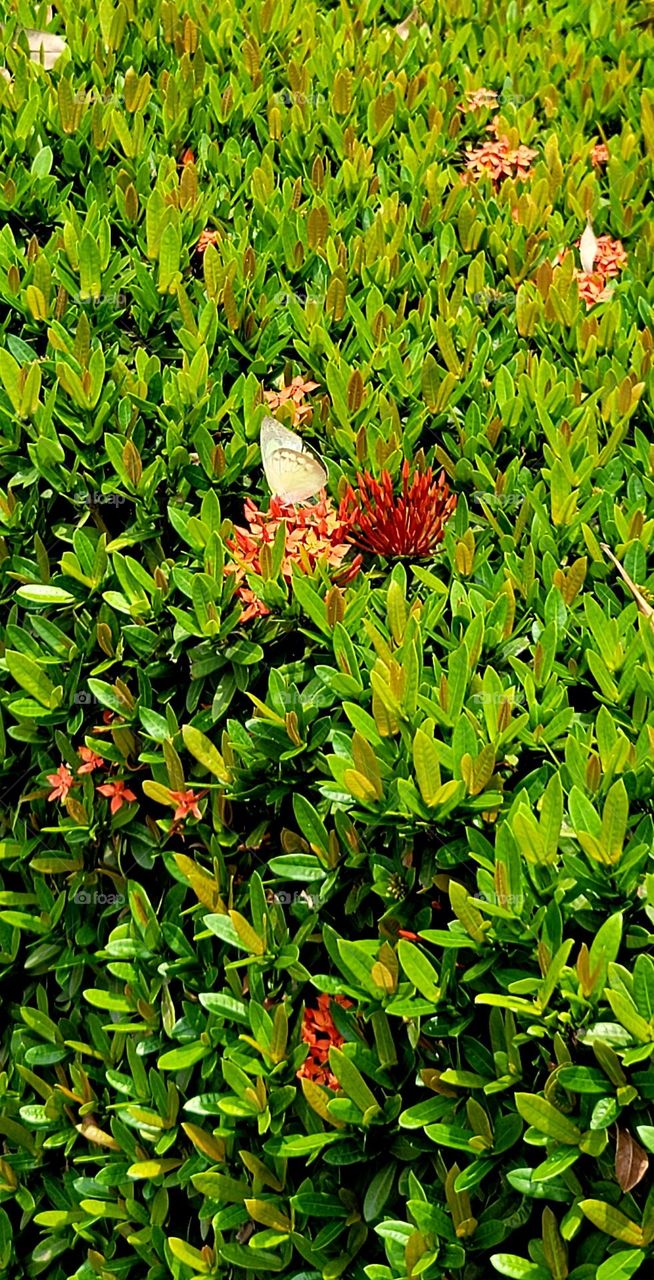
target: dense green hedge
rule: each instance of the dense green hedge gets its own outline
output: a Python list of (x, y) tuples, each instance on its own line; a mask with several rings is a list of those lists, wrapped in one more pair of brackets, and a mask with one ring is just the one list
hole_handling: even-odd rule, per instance
[[(654, 1151), (654, 873), (654, 635), (646, 582), (653, 521), (652, 376), (654, 68), (649, 10), (633, 2), (426, 0), (411, 21), (407, 4), (170, 0), (59, 0), (50, 27), (68, 46), (51, 68), (28, 59), (51, 15), (22, 1), (4, 13), (5, 77), (0, 82), (0, 508), (2, 771), (0, 885), (0, 1276), (54, 1280), (287, 1277), (291, 1280), (625, 1280), (649, 1276), (654, 1256), (654, 1197), (647, 1153)], [(329, 498), (287, 527), (264, 482), (258, 440), (266, 410), (301, 431), (327, 464)], [(457, 502), (428, 555), (412, 556), (397, 514), (348, 551), (363, 473), (401, 493), (405, 459), (410, 508), (423, 531), (448, 485)], [(589, 216), (596, 240), (590, 273), (581, 271), (577, 246)]]

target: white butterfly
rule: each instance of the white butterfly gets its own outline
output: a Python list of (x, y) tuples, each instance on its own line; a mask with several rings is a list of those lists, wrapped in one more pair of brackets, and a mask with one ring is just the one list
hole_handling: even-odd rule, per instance
[(312, 453), (298, 435), (283, 426), (272, 417), (266, 415), (261, 426), (260, 441), (264, 471), (272, 493), (286, 503), (301, 503), (318, 493), (327, 480), (327, 472), (317, 456)]
[(590, 217), (588, 217), (587, 225), (584, 231), (579, 244), (580, 258), (583, 271), (587, 273), (592, 273), (598, 247), (598, 243), (593, 230)]
[(61, 55), (66, 50), (67, 45), (63, 38), (49, 32), (29, 29), (25, 31), (30, 51), (30, 57), (32, 61), (39, 62), (43, 59), (43, 64), (46, 70), (51, 70)]

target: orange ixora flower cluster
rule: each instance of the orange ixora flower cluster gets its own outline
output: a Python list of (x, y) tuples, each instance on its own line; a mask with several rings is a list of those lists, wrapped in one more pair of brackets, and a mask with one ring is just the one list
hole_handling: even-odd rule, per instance
[(296, 376), (289, 385), (284, 385), (280, 389), (265, 391), (264, 396), (269, 408), (273, 411), (286, 404), (290, 404), (292, 409), (292, 426), (299, 425), (307, 418), (311, 416), (312, 411), (311, 406), (304, 403), (306, 395), (317, 388), (319, 384), (310, 380), (306, 380), (300, 376)]
[(500, 135), (497, 118), (489, 125), (489, 132), (494, 134), (493, 140), (485, 142), (477, 149), (466, 147), (466, 171), (463, 181), (476, 180), (484, 174), (489, 174), (497, 186), (506, 178), (513, 178), (523, 180), (531, 176), (531, 163), (538, 152), (522, 144), (514, 148), (506, 136)]
[(609, 159), (609, 152), (607, 144), (603, 142), (598, 142), (593, 147), (591, 154), (591, 160), (594, 165), (599, 167), (607, 163)]
[[(597, 238), (592, 272), (575, 269), (574, 276), (577, 283), (580, 298), (589, 307), (608, 300), (611, 296), (612, 289), (609, 281), (619, 276), (627, 262), (627, 254), (621, 241), (606, 235)], [(556, 265), (561, 265), (566, 253), (565, 249), (558, 256)], [(582, 241), (577, 241), (578, 249)]]
[(321, 992), (318, 998), (316, 1009), (305, 1008), (301, 1035), (304, 1042), (310, 1046), (307, 1058), (297, 1072), (299, 1078), (306, 1078), (317, 1084), (325, 1086), (335, 1091), (339, 1089), (339, 1085), (329, 1066), (329, 1048), (340, 1048), (344, 1042), (333, 1021), (331, 1013), (331, 1003), (332, 999), (343, 1008), (352, 1008), (352, 1002), (339, 994), (333, 997)]
[[(124, 804), (134, 802), (138, 799), (124, 780), (117, 779), (97, 787), (97, 793), (111, 800), (110, 808), (112, 815), (118, 812)], [(52, 789), (47, 798), (50, 803), (58, 799), (64, 804), (70, 792), (77, 784), (73, 773), (63, 762), (56, 772), (46, 777)], [(77, 750), (82, 762), (76, 771), (78, 775), (91, 774), (95, 769), (105, 767), (105, 760), (90, 748), (83, 746)]]
[[(293, 565), (310, 574), (320, 561), (340, 571), (350, 548), (348, 523), (344, 522), (323, 490), (315, 504), (308, 506), (296, 506), (284, 503), (276, 496), (272, 496), (268, 512), (261, 512), (251, 500), (245, 501), (244, 514), (249, 528), (235, 527), (233, 538), (228, 544), (235, 563), (226, 567), (226, 572), (234, 572), (237, 576), (237, 594), (244, 607), (240, 623), (271, 612), (244, 581), (248, 572), (261, 575), (261, 552), (263, 547), (272, 545), (280, 525), (285, 525), (285, 549), (281, 571), (286, 580), (290, 581)], [(358, 556), (345, 567), (345, 580), (350, 580), (357, 574), (362, 558)]]

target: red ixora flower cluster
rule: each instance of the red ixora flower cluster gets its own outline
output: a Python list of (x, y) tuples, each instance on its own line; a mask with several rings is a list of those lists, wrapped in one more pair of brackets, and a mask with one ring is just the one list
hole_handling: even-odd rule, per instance
[[(588, 308), (600, 302), (607, 301), (611, 295), (611, 287), (608, 282), (620, 274), (627, 262), (627, 254), (621, 241), (605, 235), (597, 238), (596, 251), (592, 272), (575, 269), (574, 277), (577, 283), (580, 299), (585, 302)], [(561, 265), (566, 253), (565, 249), (558, 256), (556, 265)], [(581, 241), (577, 241), (577, 248), (579, 248)]]
[(311, 406), (304, 403), (305, 396), (317, 388), (319, 384), (311, 380), (307, 380), (300, 376), (296, 376), (290, 383), (276, 390), (268, 390), (264, 392), (264, 398), (269, 407), (273, 411), (286, 404), (290, 405), (292, 412), (292, 426), (299, 425), (312, 415)]
[(427, 557), (442, 540), (446, 522), (456, 507), (456, 494), (451, 494), (443, 471), (436, 480), (431, 469), (415, 471), (410, 479), (409, 461), (404, 460), (401, 473), (401, 494), (395, 495), (392, 476), (384, 469), (378, 481), (368, 472), (357, 475), (357, 490), (349, 486), (340, 504), (340, 519), (349, 525), (351, 541), (361, 548), (389, 558), (409, 557), (416, 558)]
[(485, 142), (478, 148), (466, 147), (466, 172), (464, 182), (470, 179), (475, 180), (488, 173), (496, 186), (506, 178), (526, 179), (531, 176), (531, 163), (538, 152), (522, 144), (514, 148), (506, 136), (498, 136), (496, 122), (492, 122), (489, 130), (495, 134), (493, 140)]
[(607, 144), (603, 142), (598, 142), (594, 144), (591, 154), (591, 158), (592, 164), (599, 167), (609, 162), (609, 152)]
[[(331, 997), (323, 993), (318, 996), (318, 1009), (305, 1009), (301, 1036), (303, 1041), (309, 1045), (309, 1053), (305, 1061), (296, 1073), (299, 1078), (306, 1078), (335, 1091), (339, 1089), (339, 1085), (329, 1066), (329, 1051), (331, 1047), (340, 1048), (344, 1041), (333, 1021), (330, 1009)], [(343, 1008), (351, 1008), (352, 1002), (339, 994), (332, 999)]]
[[(118, 812), (124, 804), (136, 802), (137, 797), (124, 780), (116, 779), (95, 788), (98, 793), (111, 801), (110, 810), (112, 815)], [(56, 772), (46, 777), (52, 788), (47, 800), (51, 802), (59, 799), (63, 804), (76, 784), (74, 775), (68, 767), (62, 763)], [(82, 763), (76, 771), (78, 775), (90, 774), (97, 769), (106, 767), (104, 759), (90, 748), (83, 746), (77, 749)]]
[(283, 576), (290, 581), (293, 565), (310, 574), (320, 560), (341, 571), (339, 581), (350, 581), (359, 570), (362, 557), (358, 556), (346, 566), (342, 564), (350, 549), (348, 522), (344, 522), (323, 490), (315, 504), (307, 506), (296, 506), (284, 503), (276, 496), (272, 496), (268, 512), (261, 512), (250, 499), (245, 502), (244, 515), (249, 528), (235, 527), (233, 539), (227, 544), (236, 563), (226, 566), (226, 572), (237, 573), (237, 593), (244, 607), (240, 622), (244, 623), (255, 617), (267, 615), (270, 611), (245, 582), (247, 571), (261, 575), (261, 551), (264, 546), (271, 546), (281, 523), (286, 527), (286, 541), (282, 569)]

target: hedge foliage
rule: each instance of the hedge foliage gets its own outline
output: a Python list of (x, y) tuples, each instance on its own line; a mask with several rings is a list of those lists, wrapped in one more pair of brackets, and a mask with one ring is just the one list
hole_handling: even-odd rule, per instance
[[(65, 1280), (252, 1280), (274, 1273), (296, 1280), (619, 1280), (648, 1275), (654, 1258), (654, 1114), (653, 630), (646, 560), (654, 531), (652, 417), (654, 70), (651, 16), (645, 4), (572, 0), (457, 0), (329, 5), (308, 0), (77, 0), (58, 0), (55, 15), (19, 0), (5, 16), (0, 106), (0, 501), (2, 776), (0, 867), (0, 1275)], [(400, 492), (403, 461), (411, 479), (434, 468), (411, 500), (426, 529), (441, 471), (457, 505), (428, 556), (393, 555), (394, 516), (384, 557), (343, 541), (363, 472)], [(319, 530), (269, 505), (258, 442), (262, 417), (271, 410), (319, 452), (330, 472)], [(51, 67), (31, 60), (25, 31), (49, 29), (67, 46)], [(578, 241), (591, 226), (591, 271), (580, 271)]]

